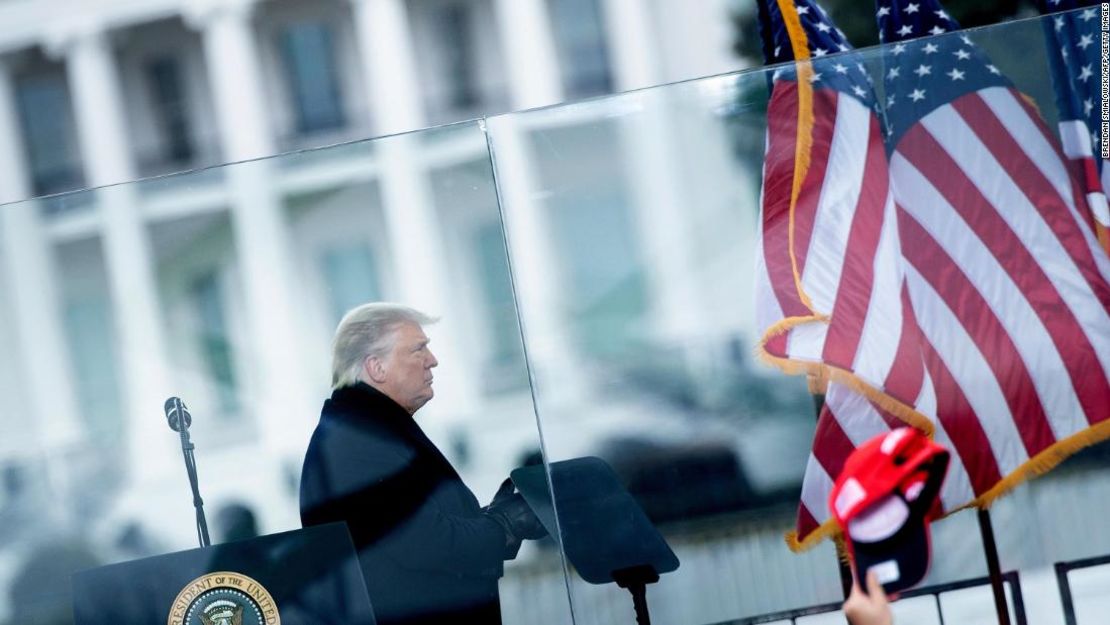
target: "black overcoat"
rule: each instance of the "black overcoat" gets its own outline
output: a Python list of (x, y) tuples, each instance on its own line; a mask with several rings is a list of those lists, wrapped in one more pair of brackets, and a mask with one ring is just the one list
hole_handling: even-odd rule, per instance
[(372, 605), (379, 625), (426, 623), (479, 625), (500, 623), (497, 581), (503, 572), (506, 537), (501, 525), (482, 514), (478, 501), (445, 458), (404, 409), (371, 386), (363, 383), (335, 390), (325, 402), (304, 461), (299, 502), (303, 526), (346, 520), (357, 549)]

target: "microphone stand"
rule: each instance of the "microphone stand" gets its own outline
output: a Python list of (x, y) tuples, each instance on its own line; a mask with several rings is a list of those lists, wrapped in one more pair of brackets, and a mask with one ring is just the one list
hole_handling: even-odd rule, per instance
[(194, 452), (195, 446), (191, 441), (188, 431), (188, 422), (185, 418), (185, 410), (182, 402), (177, 399), (175, 408), (178, 412), (180, 421), (179, 434), (186, 468), (193, 496), (193, 504), (195, 509), (197, 533), (201, 548), (207, 547), (211, 544), (203, 506), (203, 501), (200, 494)]

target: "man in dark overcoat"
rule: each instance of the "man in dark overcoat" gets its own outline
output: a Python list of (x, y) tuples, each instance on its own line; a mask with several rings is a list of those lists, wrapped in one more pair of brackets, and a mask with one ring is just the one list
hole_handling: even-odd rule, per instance
[(483, 508), (455, 470), (412, 417), (432, 397), (433, 369), (438, 364), (422, 326), (435, 321), (418, 311), (394, 304), (372, 303), (353, 309), (340, 321), (333, 346), (333, 394), (324, 404), (306, 455), (301, 478), (300, 505), (303, 526), (345, 520), (356, 546), (375, 617), (379, 625), (410, 625), (421, 623), (481, 625), (501, 623), (497, 583), (503, 572), (503, 560), (515, 557), (523, 538), (539, 538), (546, 532), (508, 480), (488, 507)]

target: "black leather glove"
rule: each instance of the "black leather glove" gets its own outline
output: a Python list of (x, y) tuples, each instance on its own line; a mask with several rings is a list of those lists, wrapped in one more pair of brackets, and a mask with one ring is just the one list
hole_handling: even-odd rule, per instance
[(515, 491), (515, 486), (511, 478), (506, 478), (499, 487), (492, 500), (490, 503), (484, 510), (499, 504), (511, 498)]
[(515, 559), (522, 544), (522, 539), (512, 533), (510, 524), (506, 517), (489, 515), (490, 508), (496, 505), (499, 507), (514, 496), (515, 486), (510, 478), (506, 478), (499, 487), (490, 504), (481, 509), (482, 513), (496, 522), (501, 526), (505, 534), (506, 543), (503, 557), (507, 560)]
[(484, 510), (485, 514), (497, 522), (505, 529), (507, 536), (513, 538), (535, 540), (548, 535), (546, 530), (520, 494), (511, 494), (500, 498), (495, 496), (494, 501)]

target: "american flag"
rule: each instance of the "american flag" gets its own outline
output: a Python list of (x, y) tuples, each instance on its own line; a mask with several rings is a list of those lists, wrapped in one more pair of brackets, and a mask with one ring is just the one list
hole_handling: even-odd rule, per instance
[[(829, 393), (835, 398), (839, 384), (846, 384), (869, 397), (883, 414), (932, 427), (912, 406), (918, 394), (900, 395), (901, 388), (883, 389), (897, 361), (889, 346), (898, 344), (907, 321), (899, 294), (903, 280), (883, 130), (868, 70), (819, 5), (809, 0), (794, 3), (762, 0), (759, 5), (765, 57), (770, 64), (798, 60), (797, 64), (781, 66), (773, 74), (763, 178), (761, 233), (757, 277), (757, 317), (763, 332), (760, 357), (790, 372), (809, 372), (816, 380), (836, 380)], [(827, 515), (824, 499), (843, 460), (842, 447), (816, 446), (811, 456), (799, 516), (800, 535), (810, 534)], [(827, 412), (820, 420), (819, 441), (845, 440), (840, 422)], [(861, 419), (852, 412), (846, 419)]]
[(1043, 14), (1065, 11), (1045, 19), (1047, 54), (1051, 70), (1059, 117), (1059, 132), (1063, 149), (1073, 169), (1073, 177), (1082, 184), (1093, 227), (1103, 249), (1110, 251), (1110, 209), (1107, 204), (1106, 190), (1110, 188), (1110, 170), (1099, 154), (1100, 138), (1097, 131), (1100, 127), (1100, 35), (1097, 2), (1078, 0), (1037, 0), (1038, 7)]
[[(827, 54), (849, 50), (849, 46), (818, 5), (810, 0), (777, 4), (773, 0), (759, 2), (765, 28), (765, 55), (771, 63), (801, 58), (804, 62), (776, 69), (768, 111), (768, 129), (763, 181), (760, 288), (765, 292), (759, 314), (766, 336), (763, 346), (766, 358), (819, 365), (826, 350), (842, 349), (831, 356), (834, 364), (851, 367), (851, 337), (858, 342), (862, 327), (833, 329), (827, 321), (835, 307), (852, 307), (858, 311), (867, 311), (876, 267), (861, 255), (848, 255), (849, 242), (876, 251), (883, 243), (890, 259), (898, 258), (893, 241), (879, 241), (887, 223), (893, 223), (893, 206), (889, 192), (882, 129), (875, 111), (876, 104), (863, 63), (847, 54), (824, 60)], [(878, 278), (896, 287), (899, 278), (884, 270)], [(831, 279), (833, 275), (846, 284), (842, 287)], [(854, 336), (837, 338), (837, 332)]]
[(1106, 437), (1110, 429), (1110, 263), (1085, 222), (1083, 193), (1076, 191), (1065, 157), (1038, 113), (966, 35), (950, 34), (919, 40), (922, 35), (954, 30), (957, 26), (935, 0), (879, 2), (879, 22), (887, 42), (885, 74), (891, 177), (898, 214), (907, 284), (918, 327), (926, 376), (934, 382), (937, 431), (945, 431), (956, 456), (942, 500), (948, 511), (970, 503), (986, 503), (1030, 476), (1048, 470), (1078, 448)]
[[(881, 1), (876, 12), (886, 45), (882, 71), (890, 185), (898, 218), (881, 222), (890, 231), (878, 235), (900, 249), (896, 284), (871, 282), (866, 308), (814, 308), (809, 316), (824, 322), (825, 333), (810, 329), (804, 337), (791, 336), (800, 329), (822, 327), (817, 322), (765, 324), (765, 354), (785, 327), (787, 355), (768, 358), (785, 369), (826, 375), (831, 379), (804, 482), (794, 547), (805, 546), (832, 532), (826, 501), (833, 480), (853, 446), (906, 420), (930, 432), (954, 454), (941, 500), (946, 511), (988, 502), (1030, 476), (1048, 470), (1077, 448), (1110, 437), (1110, 263), (1084, 221), (1065, 157), (1035, 111), (964, 34), (947, 34), (959, 27), (936, 2)], [(842, 270), (855, 262), (878, 270), (882, 250), (847, 242), (844, 262), (823, 263), (798, 293), (827, 289), (838, 305), (846, 285)], [(772, 94), (764, 193), (764, 238), (761, 253), (774, 295), (790, 289), (777, 285), (767, 221), (784, 188), (772, 178), (775, 119)], [(861, 327), (864, 340), (878, 326), (889, 339), (877, 352), (853, 351), (850, 368), (829, 360), (830, 352), (844, 345), (831, 339), (836, 326)], [(790, 352), (791, 341), (821, 350), (804, 354)], [(868, 286), (865, 279), (850, 283), (857, 292)], [(770, 292), (762, 291), (759, 298), (761, 311)], [(811, 225), (814, 241), (824, 235)]]

